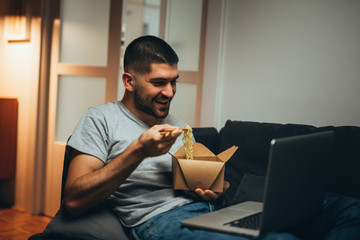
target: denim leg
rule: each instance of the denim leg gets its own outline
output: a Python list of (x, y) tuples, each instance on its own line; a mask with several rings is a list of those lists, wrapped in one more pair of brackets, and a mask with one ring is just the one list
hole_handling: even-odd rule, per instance
[[(132, 238), (138, 240), (143, 239), (165, 240), (182, 239), (186, 240), (193, 239), (202, 239), (206, 240), (213, 239), (222, 240), (220, 239), (233, 240), (245, 240), (252, 239), (248, 237), (216, 232), (189, 228), (181, 226), (180, 220), (186, 219), (218, 209), (215, 205), (204, 202), (198, 202), (192, 204), (186, 205), (164, 213), (154, 217), (142, 224), (131, 229), (131, 234)], [(298, 240), (295, 237), (287, 233), (271, 233), (260, 239), (269, 240)]]
[(212, 211), (217, 209), (217, 207), (211, 203), (201, 202), (197, 202), (195, 203), (186, 205), (161, 214), (152, 218), (146, 222), (136, 227), (132, 228), (131, 234), (134, 239), (147, 239), (162, 240), (168, 239), (170, 240), (177, 239), (181, 240), (182, 239), (186, 240), (191, 239), (202, 239), (206, 240), (213, 239), (230, 239), (244, 240), (248, 238), (246, 238), (239, 236), (195, 229), (191, 229), (186, 227), (181, 226), (180, 220), (185, 219)]
[(337, 197), (325, 201), (323, 211), (319, 218), (314, 221), (308, 234), (308, 239), (342, 240), (351, 240), (360, 239), (360, 200), (358, 199), (347, 197)]
[(286, 240), (300, 240), (300, 238), (298, 238), (293, 235), (289, 233), (283, 232), (271, 232), (262, 237), (256, 238), (254, 240)]

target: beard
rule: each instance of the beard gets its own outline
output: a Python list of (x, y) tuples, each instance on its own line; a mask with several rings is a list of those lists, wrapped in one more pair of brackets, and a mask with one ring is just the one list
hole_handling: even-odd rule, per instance
[[(148, 99), (142, 92), (141, 88), (140, 88), (136, 86), (134, 90), (134, 97), (135, 107), (139, 110), (143, 112), (156, 118), (161, 119), (165, 118), (168, 114), (169, 113), (170, 103), (171, 99), (162, 95), (161, 94), (151, 99)], [(165, 108), (156, 109), (155, 105), (152, 103), (156, 101), (160, 101), (162, 100), (168, 100), (169, 102), (167, 107)]]

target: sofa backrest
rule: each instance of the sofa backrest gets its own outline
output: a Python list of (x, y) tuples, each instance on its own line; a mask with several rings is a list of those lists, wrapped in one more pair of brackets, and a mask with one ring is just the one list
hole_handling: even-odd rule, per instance
[(329, 168), (329, 184), (328, 191), (344, 194), (360, 198), (360, 188), (356, 186), (360, 181), (360, 175), (356, 173), (360, 168), (360, 127), (336, 127), (332, 126), (320, 127), (298, 124), (288, 124), (268, 123), (237, 121), (228, 120), (219, 133), (219, 150), (220, 152), (234, 145), (240, 147), (237, 151), (226, 164), (225, 179), (231, 183), (231, 187), (228, 191), (229, 199), (235, 195), (237, 188), (245, 174), (250, 174), (256, 176), (265, 176), (266, 172), (269, 152), (270, 142), (273, 138), (278, 138), (330, 130), (335, 130), (335, 141), (334, 158), (329, 160), (329, 166), (323, 166)]
[(331, 171), (329, 177), (329, 186), (328, 191), (336, 193), (340, 193), (349, 196), (360, 198), (360, 173), (359, 175), (360, 167), (360, 127), (350, 126), (342, 126), (340, 127), (335, 127), (335, 142), (334, 157), (333, 161), (329, 165)]

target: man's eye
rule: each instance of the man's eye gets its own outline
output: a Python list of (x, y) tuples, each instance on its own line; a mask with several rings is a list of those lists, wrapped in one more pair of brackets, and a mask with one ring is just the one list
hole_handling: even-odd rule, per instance
[(171, 80), (171, 85), (176, 85), (177, 81), (178, 80), (173, 80), (172, 82)]
[(152, 84), (156, 86), (160, 86), (164, 85), (164, 82), (163, 81), (156, 81), (151, 83), (154, 83)]

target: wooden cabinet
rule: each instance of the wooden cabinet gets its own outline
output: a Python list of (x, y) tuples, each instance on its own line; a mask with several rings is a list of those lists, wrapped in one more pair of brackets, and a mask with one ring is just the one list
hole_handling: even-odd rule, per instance
[(17, 99), (4, 98), (0, 98), (0, 179), (9, 179), (14, 178), (15, 174), (16, 161), (17, 141), (17, 123), (18, 107), (18, 103)]

